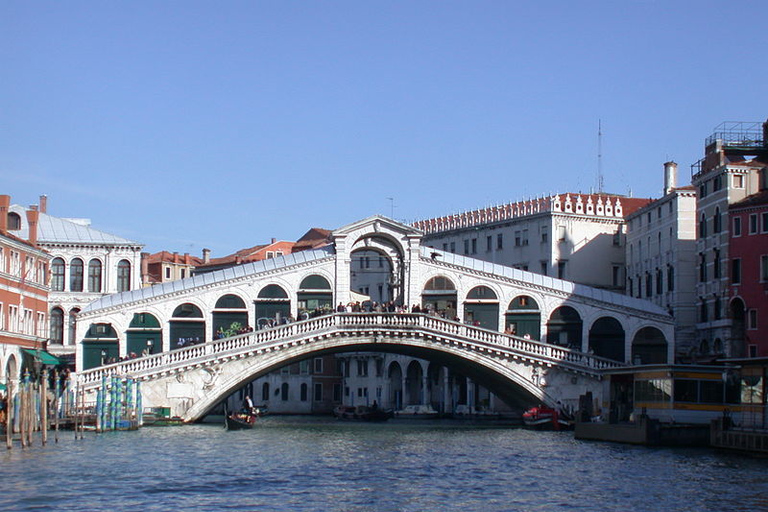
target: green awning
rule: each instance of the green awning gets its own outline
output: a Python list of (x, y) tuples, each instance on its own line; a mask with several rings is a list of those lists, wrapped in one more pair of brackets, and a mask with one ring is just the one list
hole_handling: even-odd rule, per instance
[(42, 350), (21, 349), (26, 353), (34, 357), (39, 360), (42, 364), (47, 365), (58, 365), (62, 362), (58, 358), (51, 354), (46, 351)]
[(1, 383), (0, 384), (0, 391), (5, 391), (7, 388), (5, 384)]

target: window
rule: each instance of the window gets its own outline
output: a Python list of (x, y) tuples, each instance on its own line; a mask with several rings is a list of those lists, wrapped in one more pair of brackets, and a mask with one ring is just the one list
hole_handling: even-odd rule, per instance
[(341, 384), (335, 383), (333, 386), (333, 400), (336, 402), (340, 402), (342, 398), (342, 388)]
[(361, 359), (357, 361), (357, 375), (360, 376), (368, 376), (368, 361), (365, 359)]
[(465, 255), (469, 254), (469, 241), (470, 240), (466, 239), (464, 241), (464, 253)]
[[(503, 249), (503, 233), (498, 233), (496, 239), (497, 237), (497, 250), (499, 250)], [(765, 229), (768, 230), (768, 222), (767, 220), (765, 224), (764, 222)]]
[(171, 269), (170, 267), (166, 267), (165, 270), (165, 279), (170, 279), (171, 275)]
[(633, 291), (633, 286), (634, 282), (632, 278), (630, 276), (627, 280), (627, 295), (632, 296), (634, 292)]
[(566, 268), (567, 260), (565, 261), (559, 261), (558, 264), (558, 279), (565, 279), (566, 275)]
[(652, 276), (649, 271), (648, 273), (647, 271), (645, 278), (645, 294), (646, 298), (650, 298), (652, 295)]
[(621, 265), (612, 265), (612, 283), (613, 287), (622, 287), (621, 270)]
[(734, 258), (731, 263), (731, 284), (741, 284), (741, 258)]
[(700, 322), (707, 322), (708, 320), (708, 310), (706, 302), (702, 302), (700, 305)]
[(471, 242), (472, 254), (476, 254), (477, 252), (477, 240), (478, 239), (474, 238), (470, 240), (472, 241)]
[(529, 242), (529, 233), (528, 229), (524, 229), (522, 232), (522, 244), (523, 246), (527, 246)]
[(718, 249), (714, 249), (713, 252), (714, 253), (713, 260), (713, 277), (717, 279), (721, 277), (721, 271), (720, 252)]
[(545, 226), (541, 226), (541, 242), (543, 243), (547, 243), (548, 241), (548, 226), (544, 225)]
[(455, 242), (451, 242), (450, 245), (450, 252), (452, 253), (456, 253), (456, 249)]
[(656, 295), (661, 295), (663, 292), (663, 273), (661, 269), (657, 268), (656, 271)]
[(10, 332), (19, 332), (19, 319), (18, 306), (14, 305), (9, 305), (8, 311), (9, 317), (9, 321), (8, 323)]
[(667, 268), (667, 289), (669, 292), (674, 291), (674, 268), (671, 264)]
[(699, 232), (700, 239), (701, 238), (705, 238), (707, 235), (707, 224), (706, 217), (704, 213), (702, 213), (700, 217)]
[(269, 383), (264, 383), (262, 387), (262, 401), (264, 402), (268, 402), (270, 398), (270, 390)]
[(5, 254), (4, 249), (3, 247), (0, 247), (0, 272), (6, 272), (5, 258)]
[(714, 177), (712, 181), (713, 181), (713, 192), (716, 191), (720, 190), (722, 187), (722, 175), (717, 175), (719, 176)]
[(306, 383), (302, 383), (300, 387), (300, 401), (305, 402), (308, 400), (308, 386)]
[(266, 254), (266, 259), (271, 259), (275, 257), (274, 251), (267, 251)]
[(566, 226), (562, 225), (558, 226), (558, 240), (561, 241), (565, 241), (566, 239)]
[[(130, 263), (126, 260), (122, 260), (118, 263), (117, 274), (117, 292), (122, 292), (131, 290), (131, 267)], [(183, 272), (182, 277), (183, 279)]]
[(762, 212), (761, 215), (761, 224), (762, 224), (761, 228), (761, 232), (764, 233), (768, 233), (768, 212)]
[(702, 198), (706, 197), (708, 194), (708, 182), (704, 181), (699, 187), (699, 197)]
[(289, 397), (289, 384), (284, 382), (281, 386), (280, 393), (282, 402), (283, 401), (288, 401)]
[(187, 269), (186, 268), (182, 268), (180, 271), (180, 275), (181, 279), (187, 278), (186, 277), (186, 273)]
[(94, 293), (100, 293), (102, 290), (102, 264), (100, 260), (96, 259), (92, 259), (89, 263), (88, 270), (88, 291)]
[(548, 273), (548, 261), (541, 261), (540, 264), (540, 272), (541, 274), (546, 276)]
[(758, 327), (758, 320), (757, 309), (749, 309), (747, 315), (747, 328), (751, 330), (756, 330)]
[(699, 281), (704, 283), (707, 279), (706, 256), (704, 255), (706, 254), (700, 253), (699, 272)]
[(323, 359), (321, 358), (315, 358), (314, 361), (314, 368), (313, 373), (316, 374), (322, 374), (323, 372)]
[(612, 242), (613, 246), (617, 247), (621, 246), (621, 231), (619, 228), (613, 235)]
[(740, 188), (738, 189), (744, 188), (744, 176), (742, 175), (734, 175), (733, 178), (733, 187), (736, 188)]
[(63, 258), (55, 258), (51, 264), (51, 287), (53, 291), (64, 291), (65, 287), (65, 264)]
[(7, 229), (12, 231), (21, 230), (21, 218), (18, 214), (10, 211), (7, 215)]
[(444, 252), (448, 252), (448, 243), (443, 243), (442, 245), (442, 249)]
[(761, 255), (760, 260), (760, 282), (764, 282), (768, 281), (768, 255)]
[(70, 266), (70, 291), (77, 292), (83, 292), (83, 283), (84, 269), (83, 262), (80, 258), (76, 258), (71, 261)]
[(720, 209), (716, 208), (714, 217), (713, 218), (713, 233), (719, 233), (721, 230), (721, 218)]
[(714, 319), (717, 320), (721, 319), (721, 301), (720, 297), (716, 297), (714, 300), (713, 307)]
[(11, 249), (10, 254), (10, 274), (17, 276), (21, 276), (21, 264), (20, 253)]
[(750, 235), (755, 234), (758, 232), (758, 219), (757, 214), (750, 214), (749, 219), (749, 233)]
[(514, 233), (514, 244), (516, 247), (522, 245), (522, 234), (520, 230), (516, 230)]
[(737, 237), (741, 236), (741, 217), (738, 217), (738, 216), (733, 218), (733, 237)]
[(493, 237), (491, 236), (487, 236), (486, 239), (486, 251), (490, 252), (493, 248)]
[(322, 383), (315, 383), (314, 386), (314, 401), (319, 402), (323, 400), (323, 388)]
[(0, 330), (4, 330), (6, 329), (6, 325), (3, 307), (3, 303), (0, 303)]

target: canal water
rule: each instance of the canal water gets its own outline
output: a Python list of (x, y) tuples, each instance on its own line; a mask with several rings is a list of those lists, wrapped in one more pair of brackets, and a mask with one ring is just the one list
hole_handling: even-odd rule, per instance
[(198, 425), (175, 427), (146, 427), (138, 431), (100, 434), (86, 433), (84, 439), (75, 441), (73, 432), (61, 432), (59, 442), (22, 450), (18, 445), (0, 454), (0, 510), (66, 510), (167, 511), (171, 510), (306, 511), (663, 511), (745, 511), (768, 510), (768, 460), (703, 449), (668, 449), (576, 441), (571, 433), (535, 432), (509, 427), (453, 422), (424, 422), (396, 420), (380, 424), (338, 422), (329, 418), (265, 417), (255, 430), (226, 432), (221, 425)]

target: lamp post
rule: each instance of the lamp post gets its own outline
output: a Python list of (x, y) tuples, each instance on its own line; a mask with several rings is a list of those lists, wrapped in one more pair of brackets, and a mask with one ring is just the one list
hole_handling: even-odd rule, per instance
[(107, 353), (106, 351), (102, 349), (101, 352), (101, 365), (102, 367), (105, 363)]
[(154, 345), (153, 339), (147, 339), (146, 344), (147, 346), (146, 351), (146, 355), (151, 355), (153, 352), (153, 343)]

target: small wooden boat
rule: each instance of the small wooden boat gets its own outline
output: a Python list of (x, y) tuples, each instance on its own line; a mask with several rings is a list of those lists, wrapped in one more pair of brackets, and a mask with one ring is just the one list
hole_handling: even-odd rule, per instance
[(333, 414), (337, 419), (348, 420), (377, 421), (385, 421), (392, 417), (392, 411), (366, 406), (342, 406), (335, 407)]
[(255, 426), (258, 415), (256, 414), (250, 414), (239, 412), (233, 412), (225, 416), (225, 424), (227, 430), (234, 430), (251, 429)]

